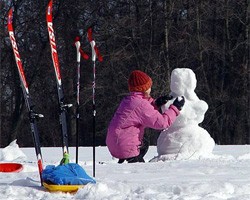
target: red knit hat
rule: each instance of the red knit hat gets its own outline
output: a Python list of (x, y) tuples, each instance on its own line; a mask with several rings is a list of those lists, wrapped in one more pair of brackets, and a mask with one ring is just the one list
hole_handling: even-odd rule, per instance
[(130, 93), (131, 92), (144, 92), (148, 90), (152, 85), (152, 79), (145, 73), (139, 70), (133, 70), (129, 77), (128, 84)]

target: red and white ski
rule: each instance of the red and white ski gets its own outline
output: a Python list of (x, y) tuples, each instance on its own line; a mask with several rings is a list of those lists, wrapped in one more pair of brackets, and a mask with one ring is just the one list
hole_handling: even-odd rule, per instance
[(59, 115), (61, 128), (62, 138), (62, 142), (63, 154), (68, 154), (68, 136), (67, 117), (67, 109), (73, 105), (71, 104), (65, 104), (64, 101), (64, 95), (62, 85), (62, 81), (61, 77), (60, 68), (57, 50), (56, 45), (56, 41), (53, 26), (53, 12), (52, 14), (53, 6), (53, 0), (50, 0), (47, 7), (46, 20), (47, 18), (47, 29), (48, 29), (51, 52), (56, 78), (57, 84), (58, 98), (60, 114)]
[(42, 184), (42, 175), (43, 168), (42, 155), (40, 146), (39, 133), (37, 127), (37, 119), (43, 117), (43, 116), (44, 115), (35, 113), (33, 109), (34, 107), (29, 91), (27, 82), (25, 76), (24, 70), (23, 68), (21, 59), (15, 37), (12, 23), (13, 19), (13, 8), (11, 8), (8, 13), (8, 30), (9, 36), (14, 54), (18, 70), (21, 83), (21, 85), (24, 97), (29, 113), (29, 118), (31, 129), (32, 134), (36, 153), (37, 161), (39, 172), (41, 183)]

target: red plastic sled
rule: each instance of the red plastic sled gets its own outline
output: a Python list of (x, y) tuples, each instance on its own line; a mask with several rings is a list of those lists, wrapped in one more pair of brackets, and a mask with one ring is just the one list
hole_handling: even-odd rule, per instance
[(23, 170), (23, 165), (18, 163), (0, 163), (0, 172), (11, 173), (11, 172), (15, 172), (15, 173), (19, 172)]

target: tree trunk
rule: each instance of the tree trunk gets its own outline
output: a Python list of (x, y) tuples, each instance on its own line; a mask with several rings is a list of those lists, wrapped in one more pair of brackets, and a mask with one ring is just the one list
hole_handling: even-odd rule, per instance
[(165, 0), (164, 3), (165, 22), (164, 33), (164, 54), (166, 70), (168, 79), (170, 80), (170, 66), (169, 49), (169, 36), (170, 28), (171, 24), (170, 17), (171, 16), (173, 11), (172, 8), (172, 4), (173, 4), (172, 0), (168, 1), (169, 0)]
[(246, 69), (247, 79), (246, 85), (247, 91), (247, 111), (246, 118), (247, 116), (247, 126), (248, 134), (247, 132), (248, 140), (248, 144), (250, 144), (250, 68), (249, 64), (250, 56), (250, 50), (249, 46), (250, 42), (250, 19), (249, 21), (250, 15), (250, 4), (249, 0), (246, 0), (246, 21), (245, 38), (246, 38), (245, 47), (244, 65)]

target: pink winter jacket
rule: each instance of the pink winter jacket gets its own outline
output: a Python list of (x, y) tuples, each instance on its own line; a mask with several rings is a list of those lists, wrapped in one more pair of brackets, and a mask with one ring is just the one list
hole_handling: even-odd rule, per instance
[(143, 92), (131, 92), (129, 96), (125, 97), (122, 101), (109, 125), (106, 139), (106, 143), (111, 154), (113, 156), (120, 159), (124, 159), (137, 156), (139, 155), (139, 147), (143, 138), (144, 134), (144, 130), (146, 127), (155, 129), (160, 130), (167, 128), (174, 122), (176, 118), (179, 114), (179, 110), (175, 106), (171, 105), (168, 110), (167, 110), (162, 114), (152, 105), (153, 99), (145, 97)]

